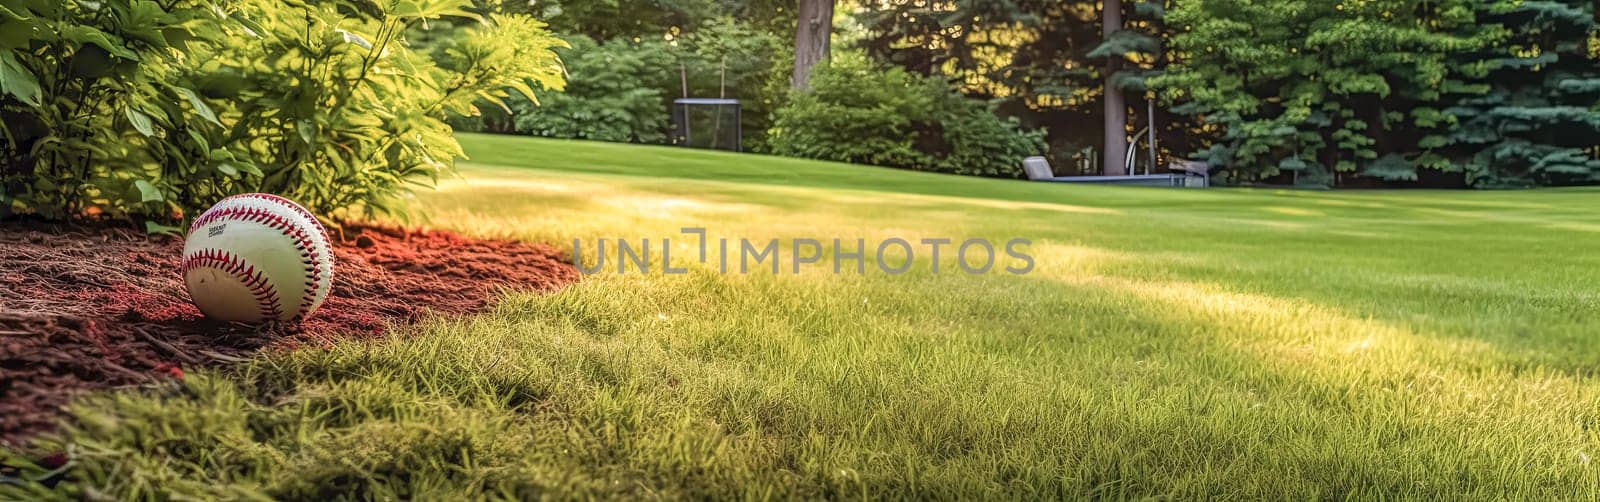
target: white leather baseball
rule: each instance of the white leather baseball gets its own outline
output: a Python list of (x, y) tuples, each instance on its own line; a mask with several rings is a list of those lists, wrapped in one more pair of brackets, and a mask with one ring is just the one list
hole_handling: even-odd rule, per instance
[(200, 215), (191, 226), (186, 239), (181, 269), (189, 294), (202, 313), (217, 320), (256, 322), (273, 320), (298, 321), (313, 313), (329, 295), (333, 272), (333, 252), (323, 227), (306, 209), (287, 199), (272, 194), (250, 193), (225, 198)]

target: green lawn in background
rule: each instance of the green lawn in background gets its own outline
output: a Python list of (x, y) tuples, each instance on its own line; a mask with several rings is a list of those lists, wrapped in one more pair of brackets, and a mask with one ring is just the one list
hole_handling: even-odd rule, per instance
[[(905, 275), (834, 275), (829, 260), (792, 274), (725, 275), (695, 264), (688, 275), (598, 274), (557, 294), (509, 294), (488, 314), (426, 323), (396, 340), (264, 356), (230, 370), (194, 373), (179, 387), (102, 395), (77, 407), (87, 425), (71, 435), (82, 463), (66, 490), (116, 495), (176, 492), (208, 498), (321, 498), (346, 493), (438, 499), (464, 491), (502, 496), (949, 498), (1131, 497), (1308, 498), (1376, 497), (1545, 499), (1595, 496), (1600, 484), (1600, 190), (1464, 191), (1373, 191), (1183, 190), (1067, 185), (966, 178), (761, 156), (611, 144), (465, 135), (464, 176), (418, 197), (417, 222), (472, 234), (542, 241), (570, 250), (572, 239), (673, 237), (675, 267), (695, 253), (680, 227), (705, 227), (712, 238), (814, 239), (1029, 238), (1037, 267), (1030, 275), (967, 275), (947, 252), (937, 275), (925, 258)], [(0, 485), (0, 498), (42, 495)]]

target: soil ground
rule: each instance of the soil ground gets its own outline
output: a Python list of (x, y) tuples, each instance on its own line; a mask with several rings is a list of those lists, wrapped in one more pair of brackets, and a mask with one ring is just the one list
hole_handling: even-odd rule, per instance
[(0, 222), (0, 441), (14, 444), (53, 427), (62, 418), (64, 405), (82, 391), (147, 383), (154, 379), (182, 377), (184, 369), (236, 361), (252, 352), (331, 343), (341, 337), (381, 337), (396, 323), (411, 323), (429, 315), (457, 315), (485, 309), (501, 288), (550, 291), (577, 280), (579, 275), (557, 250), (544, 245), (473, 239), (446, 232), (348, 226), (335, 244), (336, 270), (332, 293), (318, 311), (300, 324), (253, 326), (207, 321), (193, 305), (177, 272), (183, 240), (112, 227), (52, 225), (32, 222)]

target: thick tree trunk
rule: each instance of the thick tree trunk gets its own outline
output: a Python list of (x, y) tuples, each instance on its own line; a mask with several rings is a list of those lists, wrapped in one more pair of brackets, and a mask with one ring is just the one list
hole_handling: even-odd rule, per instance
[[(1122, 92), (1112, 84), (1112, 77), (1120, 67), (1119, 57), (1112, 57), (1107, 60), (1104, 73), (1104, 146), (1102, 175), (1118, 175), (1125, 174), (1126, 146), (1126, 105)], [(1111, 35), (1122, 28), (1121, 0), (1103, 0), (1102, 25), (1103, 37), (1108, 39)]]
[(1154, 98), (1148, 91), (1146, 96), (1148, 133), (1147, 137), (1148, 163), (1144, 174), (1150, 174), (1154, 171), (1158, 171), (1163, 168), (1158, 162), (1157, 128), (1158, 126), (1156, 119), (1154, 108)]
[(794, 71), (791, 83), (794, 89), (803, 90), (808, 88), (812, 69), (818, 63), (827, 59), (830, 51), (830, 39), (834, 5), (834, 0), (798, 0), (798, 19), (795, 42), (794, 63)]

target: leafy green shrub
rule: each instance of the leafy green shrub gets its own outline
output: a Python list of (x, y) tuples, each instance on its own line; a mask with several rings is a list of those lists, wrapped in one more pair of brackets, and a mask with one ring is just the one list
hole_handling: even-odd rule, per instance
[[(944, 92), (937, 95), (935, 115), (943, 131), (942, 142), (938, 148), (931, 149), (939, 159), (936, 171), (996, 177), (1022, 177), (1021, 160), (1029, 156), (1046, 154), (1048, 149), (1045, 129), (1024, 130), (1016, 118), (1001, 118), (990, 105), (954, 92)], [(937, 82), (931, 91), (938, 92), (944, 85)]]
[[(474, 102), (502, 103), (512, 90), (532, 97), (532, 85), (558, 90), (564, 82), (554, 47), (563, 45), (530, 17), (497, 15), (485, 20), (465, 10), (471, 0), (318, 1), (243, 0), (220, 5), (202, 1), (103, 0), (29, 1), (8, 2), (0, 17), (6, 37), (0, 37), (5, 132), (0, 175), (0, 207), (56, 218), (102, 215), (171, 221), (235, 192), (262, 191), (287, 195), (323, 215), (354, 208), (368, 213), (393, 212), (395, 198), (449, 170), (462, 152), (445, 120), (450, 115), (478, 115)], [(410, 28), (445, 16), (483, 21), (457, 31), (427, 52), (412, 51), (403, 38)]]
[(899, 68), (877, 69), (859, 58), (845, 57), (815, 71), (809, 91), (796, 93), (785, 107), (778, 110), (770, 136), (773, 154), (971, 175), (1020, 177), (1020, 160), (1027, 156), (1045, 153), (1044, 131), (1024, 131), (1016, 120), (999, 118), (987, 105), (954, 92), (943, 81), (915, 77)]
[(927, 123), (933, 103), (925, 84), (898, 67), (879, 71), (857, 60), (840, 59), (825, 67), (818, 67), (811, 78), (810, 90), (792, 96), (787, 106), (778, 111), (773, 130), (769, 132), (774, 154), (782, 155), (901, 167), (925, 168), (934, 162), (930, 156), (915, 149), (912, 139), (918, 126)]
[(511, 100), (516, 132), (535, 136), (641, 143), (665, 143), (669, 140), (671, 100), (682, 96), (686, 84), (692, 97), (724, 96), (741, 99), (746, 150), (762, 151), (770, 115), (788, 86), (784, 72), (775, 60), (782, 51), (782, 44), (776, 37), (730, 20), (716, 18), (670, 42), (651, 39), (632, 40), (619, 38), (598, 42), (580, 35), (565, 37), (573, 43), (572, 50), (560, 51), (571, 81), (563, 94), (549, 96), (537, 105), (525, 99)]
[(237, 17), (251, 21), (264, 38), (282, 43), (236, 44), (216, 58), (207, 90), (239, 104), (234, 140), (245, 146), (264, 172), (261, 190), (286, 195), (323, 212), (358, 206), (368, 212), (390, 212), (393, 196), (405, 193), (406, 186), (425, 179), (433, 181), (463, 155), (445, 119), (447, 115), (476, 115), (476, 100), (502, 105), (511, 88), (531, 97), (530, 79), (542, 87), (559, 89), (562, 83), (558, 59), (551, 49), (562, 44), (527, 17), (493, 16), (487, 23), (466, 28), (425, 54), (408, 49), (402, 38), (407, 29), (426, 20), (446, 16), (469, 17), (467, 0), (413, 0), (384, 9), (362, 2), (328, 2), (300, 7), (274, 0), (257, 0), (240, 4)]
[(6, 2), (0, 16), (0, 88), (0, 217), (19, 209), (49, 218), (98, 213), (170, 216), (174, 198), (216, 198), (239, 189), (241, 178), (254, 168), (229, 164), (231, 153), (217, 141), (224, 134), (217, 115), (197, 93), (183, 73), (187, 52), (219, 42), (218, 16), (198, 2), (176, 2), (171, 8), (149, 1), (62, 2), (39, 0)]
[(573, 49), (562, 53), (571, 81), (564, 93), (549, 96), (537, 105), (527, 100), (516, 100), (511, 104), (516, 132), (545, 137), (588, 139), (616, 142), (661, 143), (665, 141), (669, 118), (666, 95), (661, 88), (670, 68), (677, 66), (665, 43), (654, 41), (635, 43), (619, 40), (599, 44), (585, 37), (569, 37)]

